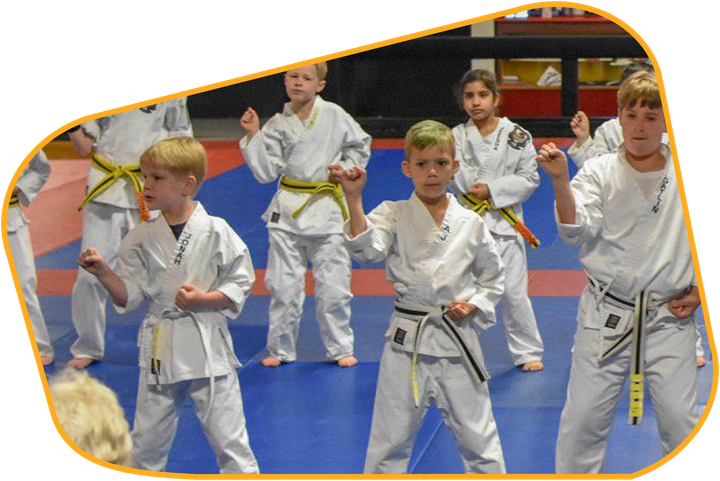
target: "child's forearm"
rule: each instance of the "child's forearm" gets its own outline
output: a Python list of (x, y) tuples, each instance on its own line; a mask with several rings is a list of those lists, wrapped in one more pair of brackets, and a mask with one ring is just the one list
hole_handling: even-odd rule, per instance
[(197, 301), (197, 307), (204, 310), (222, 310), (234, 307), (234, 302), (228, 298), (225, 294), (219, 291), (211, 291), (203, 294)]
[(364, 212), (361, 195), (354, 195), (346, 196), (350, 225), (350, 233), (353, 238), (361, 234), (367, 230), (367, 224)]
[(553, 179), (553, 184), (556, 200), (556, 205), (559, 221), (560, 223), (570, 225), (576, 224), (576, 208), (574, 195), (572, 193), (568, 179), (561, 179), (557, 180)]
[(123, 280), (109, 268), (108, 268), (97, 274), (97, 278), (106, 289), (112, 300), (113, 304), (124, 308), (127, 304), (128, 298), (128, 293)]

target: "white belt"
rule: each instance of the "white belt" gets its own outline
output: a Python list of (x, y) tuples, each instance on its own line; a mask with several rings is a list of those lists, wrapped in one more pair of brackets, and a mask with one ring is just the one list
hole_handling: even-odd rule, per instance
[(214, 377), (210, 375), (210, 370), (208, 366), (211, 354), (211, 341), (207, 333), (203, 328), (199, 317), (192, 311), (181, 310), (176, 306), (166, 306), (159, 304), (150, 304), (149, 313), (156, 320), (148, 325), (153, 331), (153, 346), (150, 371), (156, 376), (156, 383), (160, 385), (160, 367), (162, 361), (156, 348), (160, 341), (159, 336), (163, 333), (160, 330), (162, 320), (172, 321), (178, 319), (188, 317), (194, 321), (198, 329), (205, 354), (206, 372), (209, 378), (209, 383), (210, 391), (208, 405), (205, 416), (202, 420), (203, 424), (207, 421), (213, 401), (214, 395)]

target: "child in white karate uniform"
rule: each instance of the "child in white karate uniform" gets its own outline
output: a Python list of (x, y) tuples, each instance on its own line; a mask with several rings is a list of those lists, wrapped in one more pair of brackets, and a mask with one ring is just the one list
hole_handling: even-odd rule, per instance
[[(116, 253), (121, 240), (142, 218), (148, 218), (139, 195), (143, 187), (138, 162), (141, 154), (154, 143), (169, 136), (192, 136), (192, 130), (188, 116), (185, 97), (89, 121), (69, 131), (69, 137), (79, 155), (85, 157), (92, 153), (92, 163), (88, 174), (87, 195), (82, 205), (83, 214), (82, 251), (91, 246), (99, 250), (111, 267), (115, 265)], [(80, 370), (103, 358), (105, 350), (106, 294), (95, 278), (80, 268), (72, 293), (72, 319), (79, 339), (70, 347), (73, 358), (68, 365)]]
[[(610, 119), (599, 126), (591, 138), (589, 132), (590, 126), (588, 116), (580, 110), (573, 118), (570, 125), (577, 139), (567, 152), (579, 169), (588, 159), (609, 153), (615, 153), (623, 142), (623, 133), (618, 117)], [(621, 76), (622, 83), (635, 73), (640, 71), (653, 72), (652, 65), (645, 63), (633, 62), (624, 69)], [(696, 346), (697, 368), (703, 367), (706, 363), (705, 352), (702, 343), (702, 337), (696, 320)], [(669, 146), (669, 138), (666, 132), (662, 138), (662, 143)]]
[(358, 363), (353, 354), (353, 332), (350, 326), (350, 300), (351, 261), (343, 242), (342, 227), (346, 211), (341, 186), (328, 182), (329, 173), (352, 167), (367, 165), (370, 155), (371, 139), (352, 118), (349, 114), (336, 104), (323, 100), (318, 94), (324, 89), (327, 64), (323, 62), (287, 71), (285, 78), (285, 87), (290, 100), (285, 106), (283, 112), (275, 115), (260, 130), (259, 117), (252, 108), (247, 109), (239, 123), (248, 134), (239, 143), (247, 163), (258, 182), (269, 183), (280, 177), (279, 188), (263, 216), (268, 228), (270, 244), (265, 282), (272, 296), (269, 311), (269, 328), (267, 340), (267, 355), (262, 364), (273, 368), (296, 360), (296, 344), (305, 295), (305, 275), (308, 262), (312, 264), (315, 286), (316, 316), (328, 360), (348, 368)]
[(221, 473), (258, 473), (258, 466), (249, 444), (237, 372), (240, 363), (235, 355), (226, 317), (235, 318), (240, 314), (255, 279), (251, 258), (246, 246), (224, 220), (208, 215), (201, 204), (193, 200), (206, 172), (206, 154), (201, 144), (188, 136), (161, 140), (142, 155), (140, 163), (145, 181), (144, 192), (148, 207), (162, 211), (161, 215), (132, 229), (123, 240), (118, 255), (117, 275), (108, 265), (101, 254), (94, 248), (85, 249), (78, 260), (79, 265), (97, 278), (107, 291), (119, 313), (135, 309), (145, 298), (151, 302), (139, 334), (140, 376), (133, 434), (133, 468), (163, 471), (177, 428), (180, 407), (186, 398), (190, 398), (216, 456)]
[(391, 319), (382, 356), (364, 473), (405, 473), (414, 441), (428, 407), (434, 402), (455, 437), (467, 473), (505, 473), (504, 458), (492, 410), (478, 334), (495, 323), (495, 305), (502, 296), (504, 281), (502, 262), (495, 242), (479, 216), (462, 206), (447, 191), (451, 178), (458, 170), (453, 136), (449, 128), (435, 121), (423, 121), (410, 128), (405, 141), (406, 160), (402, 164), (403, 173), (413, 181), (415, 191), (409, 200), (395, 202), (385, 201), (365, 217), (361, 197), (368, 176), (360, 166), (333, 175), (342, 182), (347, 197), (350, 219), (346, 227), (347, 244), (352, 256), (360, 262), (373, 263), (385, 261), (388, 280), (394, 283), (396, 291), (395, 311)]
[(524, 225), (522, 205), (538, 187), (540, 181), (535, 160), (536, 153), (530, 133), (508, 119), (496, 117), (495, 112), (500, 99), (495, 75), (489, 71), (478, 69), (468, 71), (459, 82), (456, 91), (458, 101), (469, 117), (468, 121), (453, 128), (456, 145), (456, 156), (461, 165), (451, 184), (454, 191), (458, 193), (462, 203), (480, 214), (498, 245), (505, 267), (505, 291), (500, 303), (504, 327), (513, 363), (524, 371), (539, 371), (543, 369), (542, 359), (544, 348), (528, 292), (528, 275), (525, 240), (535, 247), (540, 243)]
[(41, 149), (30, 161), (18, 179), (13, 191), (8, 208), (7, 221), (8, 242), (13, 259), (37, 345), (42, 365), (51, 365), (54, 361), (54, 351), (36, 291), (37, 287), (37, 278), (34, 257), (27, 219), (21, 209), (21, 205), (28, 206), (39, 192), (50, 176), (51, 168), (45, 154)]
[(700, 301), (673, 161), (669, 148), (662, 143), (665, 125), (659, 88), (654, 74), (640, 71), (629, 78), (619, 90), (620, 118), (624, 141), (617, 152), (590, 159), (569, 183), (566, 156), (552, 144), (543, 146), (537, 160), (553, 181), (559, 232), (566, 243), (582, 245), (580, 260), (590, 282), (581, 296), (567, 399), (561, 418), (556, 453), (556, 472), (561, 473), (601, 473), (606, 447), (625, 380), (630, 377), (630, 423), (636, 425), (642, 421), (644, 388), (647, 383), (657, 421), (663, 455), (667, 455), (682, 443), (698, 422), (695, 338), (693, 315)]

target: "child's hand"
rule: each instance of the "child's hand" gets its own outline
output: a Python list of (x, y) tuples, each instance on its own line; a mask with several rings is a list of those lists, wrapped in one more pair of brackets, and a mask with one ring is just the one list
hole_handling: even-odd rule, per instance
[(679, 319), (683, 319), (692, 315), (699, 306), (701, 302), (698, 287), (692, 286), (689, 292), (681, 297), (673, 300), (669, 302), (669, 309), (672, 314)]
[(576, 115), (572, 119), (570, 123), (571, 128), (574, 134), (578, 140), (581, 146), (590, 136), (589, 132), (590, 128), (589, 120), (586, 114), (582, 111), (578, 111)]
[(204, 298), (204, 293), (195, 286), (186, 284), (180, 287), (175, 299), (176, 305), (183, 310), (193, 310), (201, 305), (202, 301)]
[(328, 166), (329, 174), (329, 182), (340, 182), (343, 175), (344, 170), (341, 166), (337, 164), (332, 165)]
[(474, 305), (465, 301), (453, 301), (448, 307), (448, 314), (452, 320), (458, 322), (467, 316), (473, 314), (478, 308)]
[(568, 178), (568, 168), (567, 159), (565, 155), (561, 150), (557, 148), (553, 142), (543, 145), (536, 156), (536, 160), (538, 164), (553, 180), (566, 179)]
[(249, 107), (242, 116), (240, 120), (240, 125), (247, 133), (250, 138), (258, 132), (260, 128), (260, 123), (258, 114), (250, 107)]
[(108, 267), (102, 255), (94, 248), (88, 248), (80, 254), (77, 260), (78, 265), (91, 274), (98, 276)]
[(339, 177), (339, 181), (342, 183), (346, 196), (360, 195), (367, 181), (367, 173), (363, 167), (353, 167), (352, 168), (342, 171), (342, 175)]
[(490, 199), (491, 195), (487, 184), (477, 182), (477, 183), (473, 184), (469, 191), (469, 193), (481, 200), (486, 200)]

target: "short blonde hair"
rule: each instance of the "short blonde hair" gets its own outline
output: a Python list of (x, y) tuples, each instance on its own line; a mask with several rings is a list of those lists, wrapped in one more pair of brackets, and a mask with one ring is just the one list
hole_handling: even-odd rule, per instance
[(323, 61), (316, 64), (315, 65), (318, 78), (321, 81), (325, 80), (328, 71), (328, 67), (327, 62)]
[(651, 109), (662, 108), (662, 104), (657, 77), (651, 72), (639, 71), (627, 78), (621, 85), (618, 92), (618, 105), (620, 109), (634, 107), (639, 101), (641, 107), (646, 106)]
[(405, 137), (404, 147), (406, 159), (410, 159), (411, 149), (422, 150), (431, 146), (437, 146), (443, 151), (450, 154), (453, 159), (455, 159), (455, 144), (454, 137), (450, 128), (439, 122), (432, 120), (424, 120), (413, 125), (408, 131)]
[(169, 137), (156, 143), (147, 149), (142, 155), (140, 159), (140, 165), (150, 165), (167, 170), (177, 175), (184, 174), (189, 174), (194, 176), (197, 181), (197, 191), (202, 183), (207, 171), (207, 157), (205, 149), (200, 142), (191, 137)]
[(58, 420), (66, 434), (80, 449), (97, 458), (110, 463), (130, 467), (131, 455), (133, 446), (128, 424), (115, 392), (85, 372), (67, 369), (51, 379), (49, 387)]

